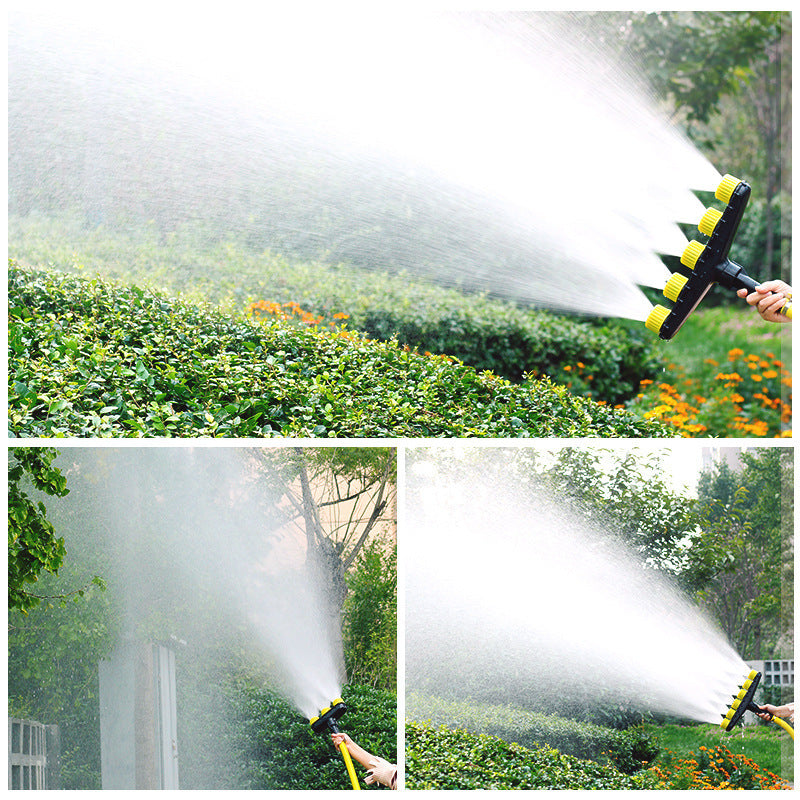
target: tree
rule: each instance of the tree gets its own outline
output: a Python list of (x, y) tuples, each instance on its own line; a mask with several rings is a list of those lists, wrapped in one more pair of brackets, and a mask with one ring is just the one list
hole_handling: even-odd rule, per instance
[(38, 490), (53, 497), (64, 497), (68, 492), (65, 477), (51, 464), (58, 452), (55, 448), (10, 448), (9, 454), (8, 474), (9, 478), (8, 501), (8, 607), (25, 612), (39, 604), (42, 598), (27, 588), (37, 581), (41, 572), (57, 573), (66, 553), (63, 537), (57, 537), (52, 524), (48, 521), (44, 504), (40, 501), (34, 502), (23, 488), (25, 477)]
[(563, 447), (553, 455), (520, 450), (513, 455), (507, 450), (501, 451), (510, 463), (504, 469), (510, 472), (510, 480), (555, 498), (579, 512), (582, 519), (622, 542), (637, 553), (648, 568), (679, 574), (684, 564), (683, 543), (695, 524), (694, 505), (691, 499), (670, 488), (665, 478), (659, 454), (643, 452), (634, 448), (627, 451)]
[(694, 541), (689, 553), (691, 565), (689, 570), (698, 599), (713, 613), (733, 645), (744, 658), (756, 659), (774, 655), (792, 644), (792, 618), (791, 612), (793, 544), (791, 526), (793, 512), (791, 495), (792, 477), (792, 452), (785, 448), (763, 448), (755, 453), (743, 452), (741, 470), (732, 470), (724, 461), (703, 474), (698, 487), (702, 517), (701, 532)]
[(256, 453), (266, 478), (273, 487), (278, 487), (294, 511), (294, 523), (302, 522), (307, 548), (307, 560), (326, 566), (336, 587), (335, 592), (343, 601), (343, 576), (353, 564), (379, 522), (385, 521), (385, 513), (392, 508), (396, 493), (395, 474), (396, 452), (393, 448), (296, 448), (290, 452), (261, 449)]
[(616, 12), (591, 12), (579, 14), (580, 32), (625, 59), (634, 69), (642, 72), (647, 83), (659, 98), (670, 101), (677, 115), (691, 122), (706, 122), (718, 111), (721, 97), (741, 92), (742, 82), (751, 80), (768, 50), (781, 38), (781, 28), (789, 16), (783, 11), (620, 11)]
[(345, 600), (343, 630), (347, 673), (351, 682), (369, 685), (376, 688), (397, 690), (397, 652), (396, 648), (397, 628), (397, 545), (388, 548), (386, 541), (374, 540), (361, 550), (354, 569), (347, 575), (348, 594)]

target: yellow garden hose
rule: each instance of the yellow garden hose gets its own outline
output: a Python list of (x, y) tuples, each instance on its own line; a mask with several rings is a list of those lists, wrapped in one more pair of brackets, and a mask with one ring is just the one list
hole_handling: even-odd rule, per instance
[(773, 715), (771, 721), (783, 728), (788, 732), (792, 739), (794, 739), (792, 727), (783, 719)]
[[(342, 699), (338, 698), (331, 702), (331, 705), (322, 709), (319, 715), (310, 719), (309, 724), (314, 732), (325, 735), (340, 733), (337, 721), (345, 712), (347, 708)], [(351, 756), (344, 741), (337, 746), (341, 752), (353, 789), (361, 790), (353, 765)]]
[(344, 742), (341, 742), (339, 746), (346, 766), (347, 771), (351, 781), (352, 787), (355, 790), (360, 790), (360, 786), (354, 768), (350, 754)]

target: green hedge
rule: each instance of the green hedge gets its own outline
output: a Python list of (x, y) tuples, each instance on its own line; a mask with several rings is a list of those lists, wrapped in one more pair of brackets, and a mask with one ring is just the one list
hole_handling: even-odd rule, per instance
[(419, 720), (423, 715), (426, 722), (493, 736), (528, 747), (547, 746), (566, 754), (603, 763), (611, 763), (622, 772), (630, 774), (639, 770), (658, 755), (658, 745), (640, 728), (632, 728), (622, 731), (584, 722), (579, 722), (551, 714), (545, 715), (507, 706), (499, 706), (450, 701), (411, 694), (407, 700), (406, 717)]
[(634, 789), (651, 788), (653, 781), (646, 771), (629, 777), (613, 767), (581, 760), (547, 747), (528, 748), (489, 736), (407, 721), (405, 729), (406, 741), (405, 786), (411, 789)]
[(390, 342), (368, 341), (346, 330), (299, 329), (283, 324), (264, 325), (230, 317), (209, 307), (173, 300), (152, 291), (23, 268), (9, 262), (9, 435), (14, 436), (255, 436), (398, 437), (473, 436), (511, 437), (670, 436), (668, 428), (569, 394), (567, 390), (544, 379), (517, 386), (489, 372), (480, 372), (446, 358), (422, 355)]
[(76, 219), (53, 220), (32, 216), (9, 220), (11, 250), (23, 263), (55, 265), (59, 269), (93, 273), (203, 298), (216, 304), (225, 303), (229, 310), (243, 310), (249, 301), (297, 302), (308, 312), (330, 318), (337, 313), (349, 314), (348, 326), (374, 339), (398, 341), (420, 351), (452, 356), (479, 371), (488, 370), (517, 383), (526, 375), (547, 376), (576, 394), (616, 405), (636, 396), (641, 379), (654, 379), (663, 366), (663, 344), (639, 322), (584, 320), (521, 307), (483, 294), (466, 293), (405, 274), (392, 274), (377, 268), (368, 270), (340, 265), (292, 261), (270, 252), (255, 253), (238, 242), (208, 243), (193, 228), (173, 235), (165, 242), (154, 239), (154, 231), (143, 228), (126, 233), (98, 228), (90, 231)]
[[(251, 686), (241, 686), (238, 695), (238, 717), (242, 742), (241, 758), (247, 776), (245, 789), (350, 789), (351, 785), (342, 757), (332, 746), (328, 737), (313, 733), (307, 721), (299, 718), (297, 712), (273, 693)], [(367, 751), (392, 763), (397, 763), (397, 731), (396, 698), (394, 694), (361, 686), (350, 686), (344, 688), (342, 697), (349, 710), (340, 720), (340, 728)], [(363, 789), (364, 768), (354, 764)]]
[[(305, 718), (280, 696), (251, 679), (240, 678), (234, 682), (178, 685), (179, 716), (180, 780), (182, 789), (210, 790), (271, 789), (350, 789), (351, 785), (340, 753), (332, 748), (329, 738), (313, 732)], [(342, 694), (349, 711), (340, 719), (340, 727), (369, 752), (393, 763), (397, 761), (396, 694), (358, 685), (344, 687)], [(364, 768), (353, 764), (363, 787)]]

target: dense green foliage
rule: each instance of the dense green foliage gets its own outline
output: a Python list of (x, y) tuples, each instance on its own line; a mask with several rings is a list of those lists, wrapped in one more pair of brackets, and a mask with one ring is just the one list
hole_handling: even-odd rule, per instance
[[(313, 733), (307, 721), (298, 717), (297, 712), (270, 693), (252, 686), (241, 686), (238, 692), (238, 728), (241, 742), (240, 758), (247, 775), (245, 789), (350, 789), (350, 783), (341, 755), (332, 748), (329, 738)], [(397, 737), (396, 700), (394, 693), (353, 685), (344, 688), (342, 697), (349, 709), (339, 724), (342, 730), (367, 751), (392, 763), (397, 762)], [(356, 764), (357, 773), (363, 781), (364, 770)]]
[[(329, 738), (313, 733), (306, 719), (276, 693), (248, 678), (232, 679), (218, 676), (215, 681), (205, 682), (194, 680), (179, 687), (179, 716), (185, 722), (179, 730), (181, 759), (181, 789), (350, 789), (350, 783), (341, 755), (331, 747)], [(395, 764), (397, 748), (396, 698), (394, 694), (351, 683), (342, 692), (348, 709), (339, 726), (369, 752)], [(358, 764), (354, 765), (364, 787), (364, 771)]]
[(562, 754), (549, 747), (528, 748), (490, 736), (412, 722), (406, 722), (406, 787), (412, 789), (630, 789), (651, 788), (647, 773), (628, 776), (612, 767)]
[(397, 544), (388, 552), (386, 545), (379, 541), (374, 541), (362, 551), (353, 571), (347, 575), (348, 594), (345, 599), (343, 635), (347, 673), (351, 681), (397, 691)]
[(647, 735), (660, 738), (663, 729), (665, 747), (657, 763), (632, 775), (626, 775), (610, 765), (603, 765), (569, 756), (547, 747), (526, 747), (483, 734), (477, 734), (414, 722), (406, 722), (406, 787), (413, 789), (599, 789), (790, 789), (791, 774), (781, 779), (779, 754), (779, 741), (774, 732), (748, 731), (747, 737), (737, 742), (735, 737), (720, 738), (719, 729), (712, 726), (681, 728), (674, 726), (647, 728)]
[(412, 693), (407, 699), (406, 717), (413, 720), (423, 720), (430, 725), (442, 725), (475, 733), (491, 735), (533, 749), (542, 746), (550, 747), (568, 755), (612, 765), (623, 773), (632, 774), (654, 759), (658, 752), (658, 748), (651, 736), (638, 727), (618, 730), (586, 722), (579, 722), (553, 714), (534, 713), (524, 709), (509, 706), (479, 705), (463, 701), (448, 701), (430, 697), (421, 697)]
[(793, 451), (788, 448), (765, 448), (752, 452), (742, 452), (740, 465), (736, 469), (721, 461), (701, 475), (698, 487), (702, 532), (690, 551), (690, 571), (698, 596), (710, 610), (738, 652), (746, 659), (764, 659), (776, 656), (790, 657), (793, 649), (793, 518), (794, 464)]
[(209, 308), (189, 305), (136, 287), (115, 287), (96, 279), (90, 281), (12, 266), (9, 270), (9, 410), (11, 435), (24, 436), (409, 436), (667, 436), (664, 427), (571, 395), (545, 378), (518, 386), (444, 358), (417, 354), (392, 343), (370, 342), (345, 330), (300, 330), (278, 324), (264, 326), (230, 318)]
[[(315, 262), (292, 261), (268, 252), (253, 254), (241, 242), (206, 245), (187, 233), (173, 236), (168, 244), (156, 242), (148, 228), (113, 234), (103, 227), (91, 230), (68, 216), (50, 220), (34, 216), (11, 219), (11, 250), (24, 263), (54, 266), (60, 270), (118, 278), (220, 303), (233, 313), (243, 310), (247, 298), (258, 305), (296, 303), (308, 314), (327, 320), (344, 315), (348, 326), (374, 339), (391, 340), (424, 351), (451, 356), (478, 370), (488, 370), (517, 383), (528, 373), (547, 376), (570, 387), (572, 392), (615, 404), (633, 397), (642, 378), (653, 378), (662, 365), (657, 341), (639, 322), (579, 320), (519, 306), (480, 294), (466, 293), (405, 275)], [(69, 241), (69, 249), (58, 243)]]
[(45, 505), (40, 501), (35, 503), (25, 490), (23, 478), (27, 478), (33, 487), (51, 496), (61, 497), (68, 493), (65, 479), (58, 468), (51, 466), (57, 452), (54, 448), (16, 448), (8, 452), (8, 608), (25, 611), (37, 605), (41, 598), (29, 591), (30, 585), (36, 582), (41, 572), (57, 573), (66, 553), (63, 537), (58, 537), (52, 525), (47, 519)]

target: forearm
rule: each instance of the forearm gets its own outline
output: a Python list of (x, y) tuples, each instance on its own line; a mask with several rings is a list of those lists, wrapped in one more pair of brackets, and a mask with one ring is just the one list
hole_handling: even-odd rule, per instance
[(373, 760), (373, 756), (353, 741), (349, 740), (345, 744), (352, 758), (364, 767), (368, 769), (371, 765), (369, 762)]

